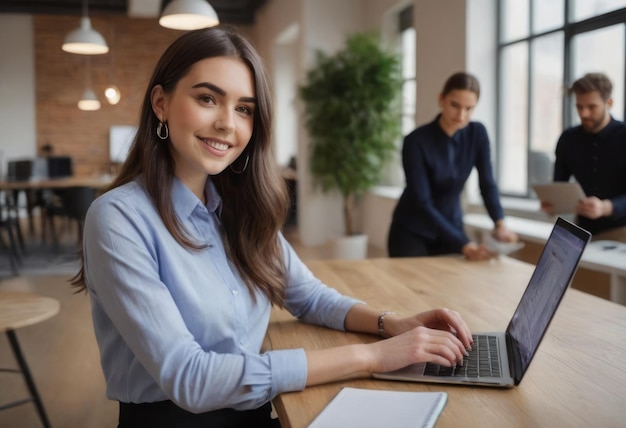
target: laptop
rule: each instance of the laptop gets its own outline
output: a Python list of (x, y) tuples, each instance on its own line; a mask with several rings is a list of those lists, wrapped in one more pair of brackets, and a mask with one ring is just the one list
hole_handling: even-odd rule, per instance
[(445, 367), (430, 363), (415, 364), (396, 371), (372, 374), (375, 378), (395, 380), (504, 387), (517, 386), (521, 381), (577, 269), (583, 252), (592, 235), (588, 232), (559, 216), (545, 245), (525, 291), (508, 325), (506, 332), (474, 334), (474, 343), (470, 356), (465, 359), (463, 366)]

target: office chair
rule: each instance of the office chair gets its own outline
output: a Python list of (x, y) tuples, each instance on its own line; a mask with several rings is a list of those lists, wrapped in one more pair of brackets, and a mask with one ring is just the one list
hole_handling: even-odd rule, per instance
[(6, 251), (8, 256), (12, 274), (19, 277), (19, 268), (22, 264), (22, 252), (24, 249), (24, 243), (19, 224), (19, 217), (17, 212), (17, 208), (12, 201), (12, 195), (7, 192), (2, 192), (0, 203), (0, 248)]
[(58, 191), (58, 199), (55, 204), (48, 206), (46, 210), (46, 216), (52, 237), (53, 247), (58, 248), (59, 243), (59, 239), (54, 222), (54, 217), (61, 217), (69, 220), (73, 220), (77, 223), (78, 237), (78, 243), (82, 242), (82, 235), (85, 216), (91, 204), (96, 198), (97, 194), (97, 190), (91, 187), (81, 186), (77, 186), (64, 189)]

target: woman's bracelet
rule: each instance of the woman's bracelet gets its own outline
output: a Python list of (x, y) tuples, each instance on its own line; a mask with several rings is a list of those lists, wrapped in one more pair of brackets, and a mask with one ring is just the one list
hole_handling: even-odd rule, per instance
[(385, 316), (391, 314), (395, 315), (397, 313), (389, 311), (383, 311), (378, 317), (378, 323), (377, 321), (379, 334), (382, 338), (387, 338), (392, 337), (385, 331), (384, 324), (384, 320)]

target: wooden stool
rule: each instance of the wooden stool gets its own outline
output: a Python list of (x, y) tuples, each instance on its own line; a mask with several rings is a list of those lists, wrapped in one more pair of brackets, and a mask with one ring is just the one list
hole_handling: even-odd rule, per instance
[(32, 401), (35, 405), (43, 426), (47, 428), (51, 427), (31, 374), (18, 342), (15, 330), (19, 328), (35, 324), (45, 320), (57, 314), (60, 306), (59, 302), (55, 299), (26, 292), (8, 291), (0, 290), (0, 331), (4, 331), (8, 338), (19, 369), (0, 369), (0, 371), (22, 373), (30, 395), (29, 397), (0, 405), (0, 411)]

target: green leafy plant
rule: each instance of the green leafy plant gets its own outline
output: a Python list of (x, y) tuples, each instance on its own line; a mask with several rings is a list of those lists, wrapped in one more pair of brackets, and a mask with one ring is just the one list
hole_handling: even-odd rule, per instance
[(369, 189), (380, 182), (384, 166), (396, 150), (396, 142), (401, 135), (400, 122), (401, 118), (400, 107), (401, 84), (400, 61), (398, 56), (382, 48), (378, 37), (372, 34), (355, 34), (347, 37), (344, 48), (330, 56), (319, 50), (316, 54), (316, 66), (307, 72), (306, 83), (300, 87), (300, 95), (304, 102), (306, 124), (311, 140), (310, 168), (315, 182), (324, 191), (338, 190), (343, 197), (345, 229), (347, 235), (356, 235), (356, 206), (358, 199)]

